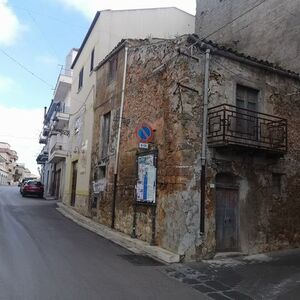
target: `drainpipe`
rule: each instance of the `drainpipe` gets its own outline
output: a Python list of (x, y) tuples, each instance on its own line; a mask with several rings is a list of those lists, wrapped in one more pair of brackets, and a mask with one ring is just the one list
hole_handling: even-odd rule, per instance
[(200, 215), (200, 234), (203, 235), (205, 231), (205, 202), (206, 172), (206, 142), (207, 124), (208, 102), (209, 79), (209, 73), (210, 53), (210, 49), (206, 49), (205, 62), (205, 71), (204, 94), (203, 116), (202, 139), (202, 146), (201, 169), (201, 192)]
[(115, 228), (115, 210), (116, 204), (117, 184), (118, 169), (119, 163), (119, 155), (120, 143), (121, 131), (123, 115), (124, 105), (125, 91), (126, 77), (127, 67), (128, 51), (128, 47), (125, 47), (124, 69), (123, 74), (123, 78), (121, 96), (121, 102), (119, 119), (118, 132), (117, 139), (116, 152), (114, 170), (113, 192), (112, 213), (111, 228)]

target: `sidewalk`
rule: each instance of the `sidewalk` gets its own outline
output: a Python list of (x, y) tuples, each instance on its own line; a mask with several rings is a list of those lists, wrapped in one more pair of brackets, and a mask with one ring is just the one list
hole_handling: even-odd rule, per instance
[(88, 218), (81, 215), (72, 209), (60, 202), (57, 203), (58, 207), (57, 210), (65, 216), (81, 226), (121, 246), (137, 254), (147, 255), (161, 261), (165, 263), (176, 263), (180, 261), (179, 255), (173, 253), (162, 248), (155, 246), (151, 246), (147, 243), (143, 241), (129, 237), (129, 236), (98, 223)]
[(219, 299), (223, 300), (234, 299), (240, 300), (263, 299), (273, 300), (271, 299), (294, 300), (300, 299), (300, 249), (295, 249), (269, 253), (233, 258), (218, 259), (182, 264), (176, 264), (168, 267), (165, 271), (171, 277), (189, 285), (213, 299)]

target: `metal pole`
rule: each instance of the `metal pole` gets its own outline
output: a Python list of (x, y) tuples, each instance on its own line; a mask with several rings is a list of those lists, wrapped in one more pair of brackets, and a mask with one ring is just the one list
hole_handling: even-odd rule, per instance
[(123, 77), (122, 87), (121, 96), (121, 102), (119, 119), (118, 132), (117, 139), (116, 152), (114, 170), (114, 175), (113, 194), (112, 213), (111, 228), (115, 228), (115, 210), (116, 204), (117, 184), (118, 168), (119, 160), (119, 156), (120, 142), (122, 123), (124, 106), (125, 92), (126, 79), (127, 67), (128, 51), (128, 47), (125, 47), (125, 51)]
[(206, 142), (207, 124), (208, 102), (209, 79), (209, 73), (210, 53), (210, 49), (206, 49), (205, 64), (205, 71), (204, 94), (203, 115), (202, 138), (202, 146), (201, 169), (201, 200), (199, 212), (200, 212), (200, 233), (204, 235), (205, 227), (205, 193), (206, 179), (205, 181), (206, 174), (205, 170), (206, 162)]

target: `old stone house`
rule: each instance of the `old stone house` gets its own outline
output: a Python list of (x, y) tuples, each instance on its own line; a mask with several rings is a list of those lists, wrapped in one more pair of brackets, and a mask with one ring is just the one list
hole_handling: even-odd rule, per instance
[[(120, 231), (179, 254), (187, 260), (213, 256), (217, 252), (232, 252), (255, 253), (284, 248), (299, 246), (300, 242), (299, 198), (300, 146), (299, 136), (300, 114), (299, 76), (266, 62), (234, 52), (210, 42), (202, 41), (194, 34), (173, 39), (123, 40), (96, 68), (96, 93), (94, 105), (94, 124), (91, 166), (91, 212), (95, 220)], [(144, 174), (144, 190), (140, 191), (140, 174)], [(151, 194), (144, 195), (146, 188), (152, 188)], [(142, 145), (143, 134), (148, 138)], [(152, 186), (148, 187), (151, 173)]]

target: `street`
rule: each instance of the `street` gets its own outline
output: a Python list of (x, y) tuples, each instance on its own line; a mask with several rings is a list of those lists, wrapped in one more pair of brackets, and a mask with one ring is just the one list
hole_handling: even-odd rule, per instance
[(203, 294), (192, 288), (171, 278), (164, 273), (165, 266), (150, 259), (136, 256), (124, 249), (84, 229), (62, 216), (55, 208), (56, 202), (35, 198), (22, 198), (17, 187), (7, 187), (1, 186), (0, 191), (0, 300), (71, 299), (190, 299), (208, 299)]
[(1, 186), (0, 192), (0, 300), (72, 299), (224, 299), (250, 300), (255, 299), (298, 299), (300, 292), (300, 250), (287, 250), (268, 255), (264, 254), (235, 258), (180, 264), (166, 265), (146, 257), (134, 254), (79, 226), (63, 216), (56, 209), (56, 202), (37, 198), (22, 198), (17, 187)]

